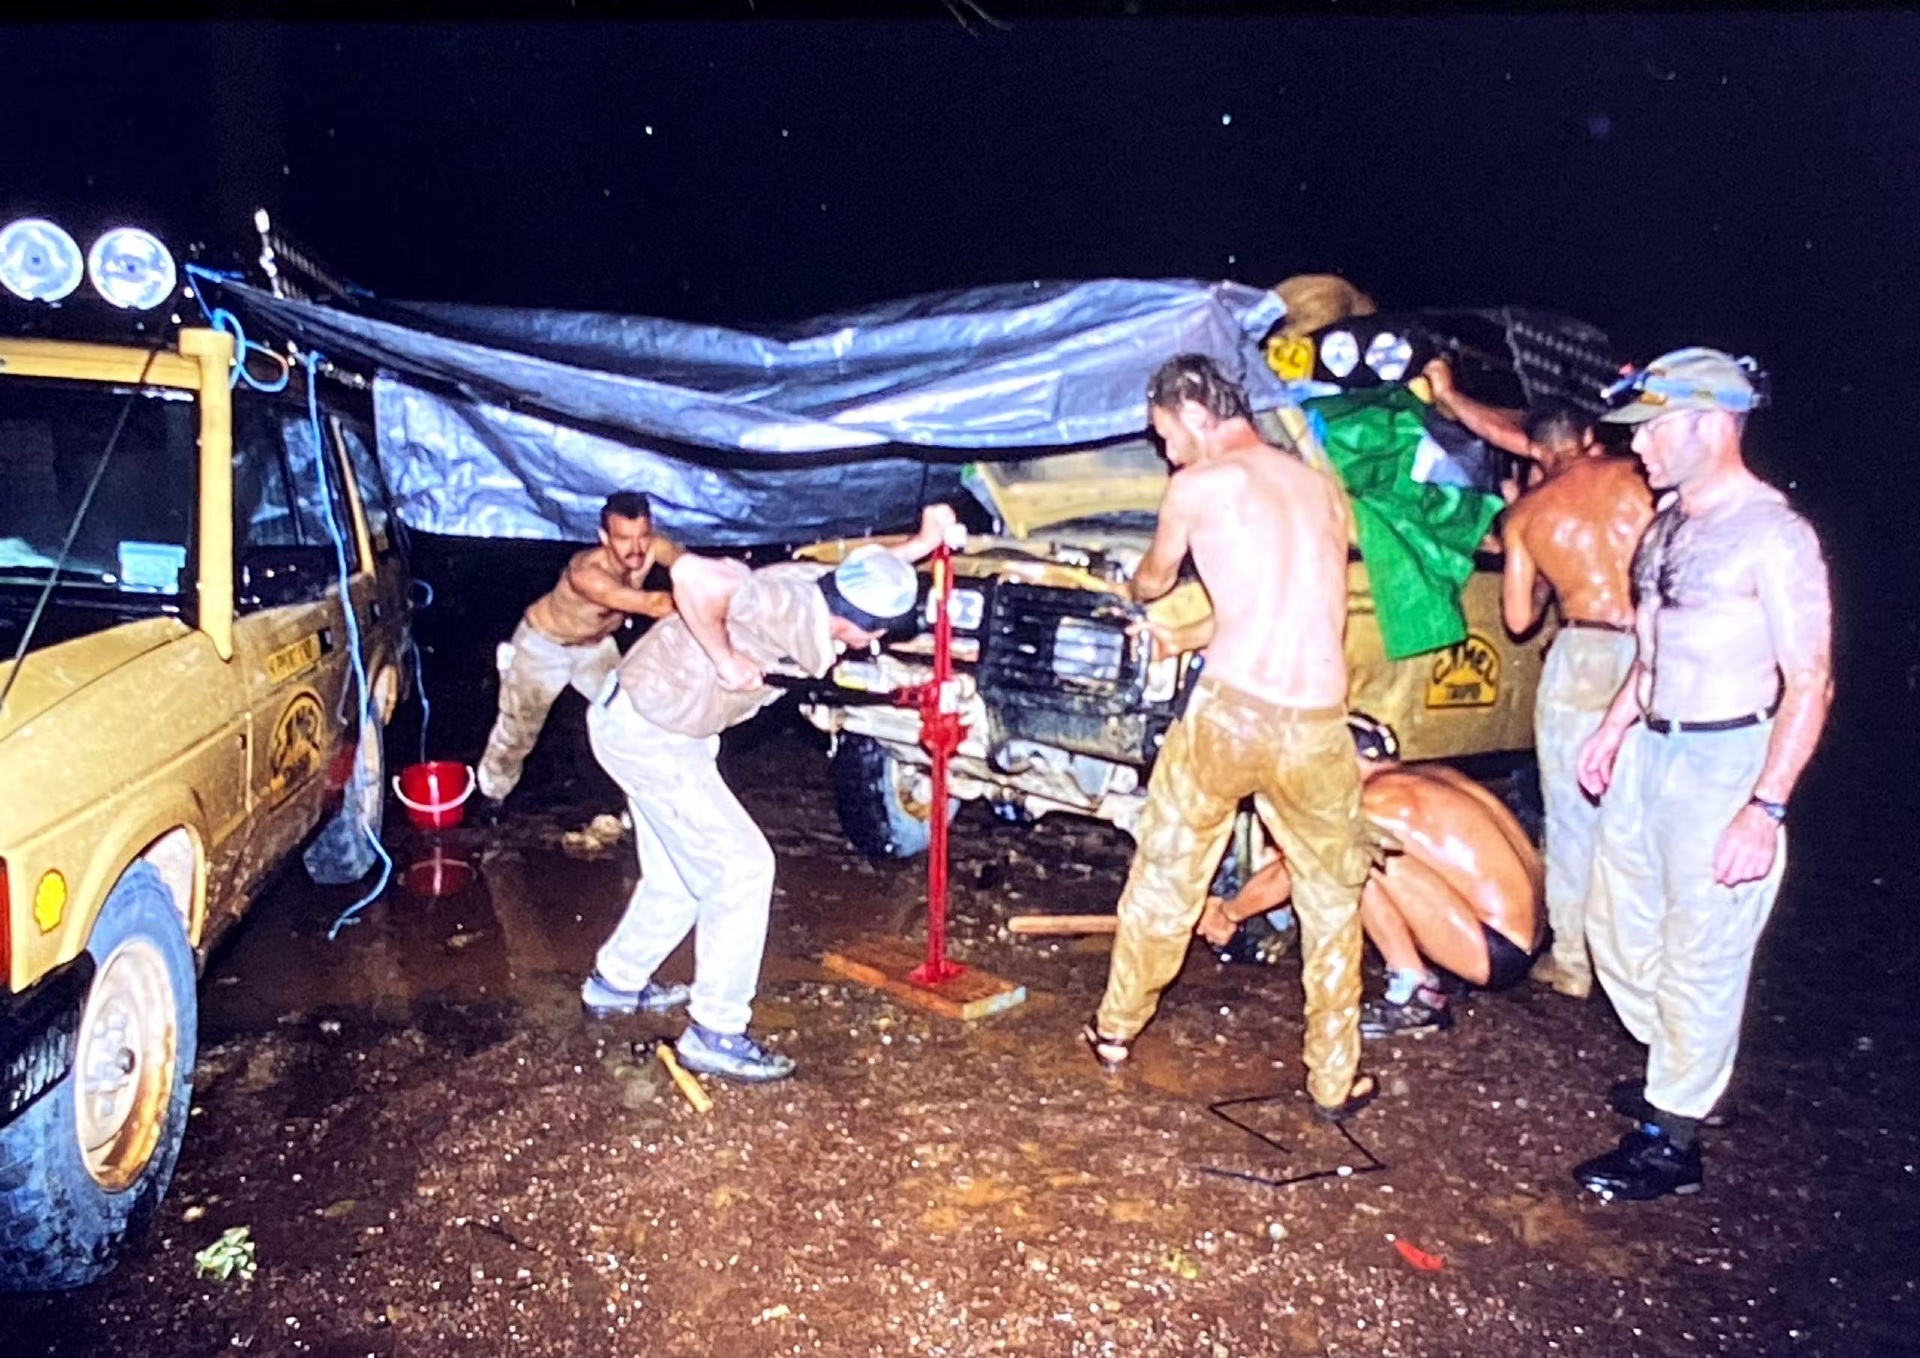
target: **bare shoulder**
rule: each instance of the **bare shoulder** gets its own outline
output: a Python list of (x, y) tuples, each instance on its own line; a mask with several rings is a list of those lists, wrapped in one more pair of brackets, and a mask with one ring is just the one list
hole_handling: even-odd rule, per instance
[(571, 557), (567, 569), (567, 574), (574, 575), (594, 574), (617, 580), (621, 578), (610, 567), (605, 559), (605, 550), (597, 545), (578, 552)]

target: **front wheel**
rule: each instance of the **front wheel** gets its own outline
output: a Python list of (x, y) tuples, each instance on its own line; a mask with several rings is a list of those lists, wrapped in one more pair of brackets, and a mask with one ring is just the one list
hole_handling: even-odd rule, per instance
[[(927, 852), (931, 839), (930, 808), (913, 796), (917, 771), (901, 763), (883, 744), (866, 735), (845, 735), (830, 761), (829, 775), (840, 823), (849, 841), (862, 852), (874, 859), (907, 859)], [(949, 824), (959, 799), (949, 798)]]
[(0, 1291), (36, 1291), (74, 1288), (111, 1271), (123, 1241), (145, 1229), (165, 1192), (185, 1133), (196, 1057), (197, 1003), (193, 957), (171, 894), (152, 867), (138, 863), (119, 881), (103, 907), (87, 946), (96, 969), (81, 1014), (71, 1071), (0, 1133)]

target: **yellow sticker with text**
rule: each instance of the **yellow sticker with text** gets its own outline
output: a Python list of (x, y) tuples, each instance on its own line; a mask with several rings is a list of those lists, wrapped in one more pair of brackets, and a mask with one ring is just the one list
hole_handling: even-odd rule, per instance
[(302, 691), (291, 700), (277, 721), (268, 745), (267, 766), (269, 777), (267, 795), (271, 801), (278, 801), (320, 771), (324, 761), (325, 724), (323, 711), (318, 696), (311, 691)]
[(270, 654), (266, 660), (266, 672), (271, 683), (277, 685), (302, 673), (317, 663), (322, 651), (320, 635), (316, 632)]
[(1500, 657), (1491, 640), (1479, 633), (1470, 633), (1465, 641), (1436, 654), (1432, 663), (1425, 704), (1429, 708), (1469, 708), (1492, 706), (1497, 699), (1500, 668)]
[(1300, 336), (1275, 337), (1266, 347), (1267, 362), (1276, 375), (1285, 381), (1300, 381), (1312, 376), (1315, 363), (1315, 347), (1311, 339)]

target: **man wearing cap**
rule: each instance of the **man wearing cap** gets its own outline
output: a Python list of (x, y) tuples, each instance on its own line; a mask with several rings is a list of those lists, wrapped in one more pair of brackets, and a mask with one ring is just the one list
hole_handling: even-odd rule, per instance
[[(1513, 814), (1488, 789), (1443, 764), (1403, 765), (1391, 729), (1357, 713), (1349, 719), (1362, 782), (1361, 807), (1374, 848), (1374, 864), (1359, 905), (1363, 929), (1388, 966), (1386, 995), (1362, 1006), (1361, 1031), (1364, 1038), (1394, 1037), (1450, 1028), (1454, 1019), (1436, 966), (1478, 989), (1502, 990), (1522, 980), (1540, 946), (1542, 870), (1538, 854)], [(1285, 902), (1293, 889), (1283, 856), (1260, 870), (1232, 900), (1210, 902), (1197, 930), (1210, 941), (1223, 944), (1237, 923)]]
[[(597, 759), (628, 795), (642, 876), (616, 929), (603, 945), (582, 991), (583, 1004), (595, 1015), (667, 1010), (687, 1003), (691, 1021), (676, 1045), (682, 1062), (695, 1070), (753, 1083), (790, 1076), (795, 1062), (761, 1047), (746, 1034), (767, 931), (775, 863), (768, 843), (719, 775), (715, 762), (721, 732), (749, 718), (782, 695), (765, 675), (823, 676), (845, 646), (866, 646), (915, 611), (919, 579), (911, 564), (930, 554), (957, 520), (950, 506), (927, 507), (916, 535), (891, 547), (865, 546), (834, 568), (812, 562), (786, 562), (751, 570), (739, 562), (683, 554), (670, 571), (677, 612), (642, 636), (606, 681), (588, 714), (589, 739)], [(653, 973), (692, 929), (696, 932), (694, 985), (661, 985)]]
[(590, 700), (621, 658), (613, 636), (631, 615), (659, 619), (673, 612), (672, 593), (643, 587), (654, 566), (672, 567), (682, 548), (653, 531), (650, 501), (643, 491), (620, 491), (609, 496), (600, 511), (599, 544), (573, 556), (553, 589), (529, 606), (509, 641), (500, 648), (498, 713), (477, 771), (477, 784), (493, 814), (516, 785), (556, 698), (570, 685)]
[(1706, 348), (1671, 352), (1621, 381), (1607, 420), (1636, 426), (1632, 443), (1659, 502), (1633, 560), (1637, 660), (1577, 764), (1581, 785), (1602, 801), (1587, 931), (1598, 976), (1627, 1029), (1649, 1048), (1644, 1086), (1617, 1085), (1611, 1101), (1639, 1124), (1613, 1150), (1576, 1167), (1576, 1180), (1605, 1197), (1644, 1200), (1701, 1189), (1702, 1163), (1696, 1132), (1728, 1085), (1755, 947), (1772, 908), (1785, 863), (1784, 824), (1794, 786), (1819, 740), (1830, 702), (1830, 607), (1826, 564), (1813, 527), (1745, 466), (1741, 445), (1745, 419), (1757, 404), (1752, 363)]
[(1500, 530), (1504, 552), (1503, 613), (1507, 629), (1517, 636), (1534, 630), (1550, 597), (1557, 599), (1562, 625), (1549, 648), (1534, 707), (1535, 744), (1545, 811), (1546, 908), (1553, 935), (1552, 954), (1535, 973), (1561, 994), (1584, 999), (1593, 986), (1584, 920), (1599, 807), (1580, 787), (1574, 765), (1581, 746), (1597, 727), (1636, 657), (1629, 563), (1652, 514), (1651, 497), (1636, 459), (1604, 454), (1586, 418), (1565, 406), (1536, 412), (1527, 422), (1528, 440), (1545, 479), (1511, 507)]
[(1182, 964), (1238, 807), (1248, 795), (1291, 866), (1296, 913), (1301, 929), (1306, 1018), (1303, 1046), (1310, 1094), (1322, 1119), (1343, 1119), (1373, 1098), (1374, 1081), (1358, 1077), (1361, 931), (1356, 910), (1369, 865), (1360, 834), (1359, 781), (1346, 724), (1347, 669), (1344, 651), (1350, 512), (1338, 481), (1265, 443), (1254, 428), (1245, 394), (1209, 358), (1183, 354), (1160, 367), (1148, 383), (1149, 418), (1174, 469), (1160, 507), (1155, 537), (1130, 581), (1134, 599), (1144, 602), (1168, 593), (1189, 553), (1214, 606), (1202, 675), (1195, 683), (1186, 712), (1169, 728), (1159, 751), (1136, 833), (1137, 851), (1122, 895), (1105, 997), (1082, 1035), (1105, 1068), (1119, 1070)]

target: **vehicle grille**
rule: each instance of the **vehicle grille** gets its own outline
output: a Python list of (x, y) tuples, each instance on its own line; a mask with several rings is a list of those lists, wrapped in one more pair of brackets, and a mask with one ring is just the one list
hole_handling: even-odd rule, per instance
[(1126, 631), (1132, 617), (1124, 605), (1103, 595), (1073, 589), (1000, 582), (993, 592), (983, 632), (978, 681), (983, 691), (1069, 695), (1083, 699), (1112, 698), (1123, 703), (1136, 697), (1140, 682), (1134, 644)]

